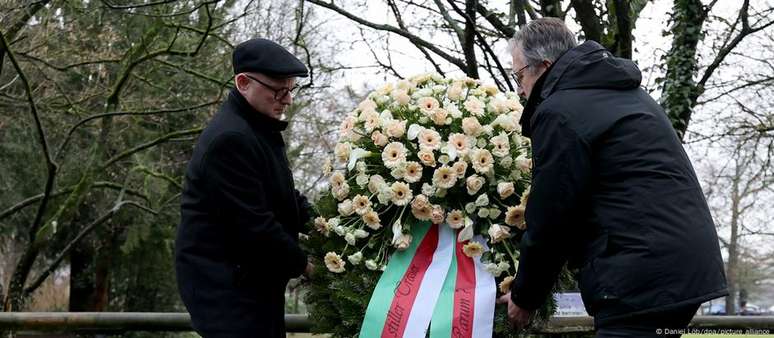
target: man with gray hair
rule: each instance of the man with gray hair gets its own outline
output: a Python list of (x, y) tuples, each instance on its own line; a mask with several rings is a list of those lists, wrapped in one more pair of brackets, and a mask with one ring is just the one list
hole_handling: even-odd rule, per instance
[(532, 313), (544, 303), (565, 263), (574, 270), (586, 309), (594, 317), (598, 337), (644, 337), (659, 336), (687, 326), (701, 302), (727, 295), (725, 276), (715, 227), (696, 175), (679, 139), (662, 109), (640, 86), (641, 74), (633, 61), (616, 57), (592, 40), (577, 46), (575, 38), (562, 21), (552, 17), (531, 21), (515, 35), (511, 43), (514, 74), (519, 94), (528, 99), (520, 122), (525, 136), (531, 137), (533, 148), (532, 186), (525, 216), (527, 228), (522, 238), (519, 269), (510, 292), (500, 299), (507, 303), (510, 323), (519, 330), (528, 324)]

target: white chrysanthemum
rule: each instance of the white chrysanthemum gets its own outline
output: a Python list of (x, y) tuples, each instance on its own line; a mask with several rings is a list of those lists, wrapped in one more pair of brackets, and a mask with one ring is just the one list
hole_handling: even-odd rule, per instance
[(392, 203), (398, 206), (403, 206), (409, 203), (413, 196), (412, 192), (410, 188), (407, 183), (401, 182), (395, 182), (391, 185), (392, 197)]
[(361, 114), (360, 118), (364, 123), (364, 128), (367, 133), (371, 133), (375, 129), (381, 126), (381, 120), (379, 114), (373, 111)]
[(491, 124), (491, 126), (498, 126), (505, 130), (509, 132), (516, 131), (519, 126), (518, 120), (514, 114), (504, 114), (498, 116)]
[(350, 191), (350, 186), (345, 181), (340, 187), (332, 189), (332, 193), (335, 198), (340, 201), (345, 199), (348, 195)]
[(478, 116), (482, 116), (485, 111), (485, 106), (483, 102), (476, 97), (472, 96), (465, 101), (463, 105), (465, 109), (473, 115)]
[(329, 252), (324, 256), (324, 261), (327, 269), (332, 272), (337, 273), (341, 273), (345, 271), (345, 267), (346, 263), (343, 261), (339, 255), (333, 252)]
[(368, 197), (363, 195), (356, 195), (352, 200), (353, 207), (355, 211), (358, 215), (362, 215), (369, 211), (370, 211), (371, 203)]
[(374, 271), (378, 269), (378, 264), (372, 259), (368, 259), (370, 260), (366, 260), (365, 263), (364, 263), (367, 269)]
[(508, 137), (504, 132), (498, 135), (491, 138), (490, 141), (493, 147), (492, 154), (498, 157), (504, 157), (508, 155), (510, 150), (509, 141)]
[(455, 170), (445, 165), (435, 170), (432, 180), (434, 186), (447, 189), (453, 187), (457, 180), (457, 174)]
[(429, 129), (424, 129), (418, 135), (420, 147), (424, 149), (428, 149), (437, 150), (440, 146), (441, 142), (441, 138), (440, 134), (436, 131)]
[(395, 167), (402, 162), (406, 161), (406, 150), (405, 146), (401, 143), (397, 142), (392, 142), (386, 145), (382, 153), (382, 159), (386, 167), (391, 168)]
[(506, 239), (510, 237), (510, 230), (507, 226), (503, 226), (498, 224), (492, 224), (487, 232), (489, 236), (491, 243), (497, 243)]
[(417, 101), (417, 105), (423, 113), (428, 114), (432, 112), (434, 110), (440, 107), (440, 103), (433, 97), (423, 97), (418, 100)]
[(488, 150), (484, 149), (477, 149), (471, 152), (471, 162), (473, 167), (475, 171), (481, 174), (485, 174), (492, 169), (494, 164), (494, 160), (491, 154)]
[(464, 133), (469, 136), (476, 137), (481, 133), (483, 128), (476, 117), (471, 116), (463, 118), (462, 123), (462, 128)]
[(515, 193), (514, 183), (510, 182), (499, 182), (497, 186), (497, 191), (500, 196), (501, 199), (504, 199), (510, 196)]
[(512, 206), (507, 208), (505, 219), (505, 223), (509, 225), (514, 226), (522, 230), (526, 229), (526, 225), (524, 221), (524, 216), (525, 208), (520, 205), (518, 206)]
[(488, 110), (498, 115), (508, 112), (508, 108), (507, 101), (502, 97), (498, 96), (493, 98), (492, 98), (487, 106)]
[(381, 228), (381, 221), (378, 215), (379, 214), (372, 210), (369, 210), (369, 211), (362, 215), (363, 222), (370, 228), (374, 230), (377, 230)]
[(460, 210), (456, 209), (452, 210), (447, 214), (446, 221), (451, 228), (454, 229), (458, 229), (463, 227), (464, 225), (464, 215), (462, 211)]
[(350, 263), (351, 263), (354, 265), (356, 265), (360, 263), (363, 257), (363, 256), (362, 252), (359, 251), (347, 257)]
[(482, 245), (480, 243), (476, 242), (469, 242), (463, 246), (463, 253), (467, 256), (472, 258), (481, 256), (483, 253), (484, 249)]
[(404, 180), (410, 183), (414, 183), (419, 181), (422, 177), (422, 171), (423, 169), (421, 164), (417, 162), (413, 161), (406, 162), (404, 177), (403, 175)]

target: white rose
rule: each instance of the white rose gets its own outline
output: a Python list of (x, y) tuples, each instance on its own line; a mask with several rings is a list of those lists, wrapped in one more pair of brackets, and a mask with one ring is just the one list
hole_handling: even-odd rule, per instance
[(513, 183), (511, 182), (499, 182), (497, 186), (497, 190), (499, 195), (501, 199), (504, 199), (510, 196), (515, 193), (515, 189)]
[(462, 127), (463, 131), (466, 135), (475, 137), (479, 135), (482, 131), (482, 127), (476, 117), (467, 117), (462, 119)]
[(506, 226), (502, 226), (498, 224), (494, 224), (489, 227), (488, 233), (491, 243), (497, 243), (502, 241), (510, 237), (510, 229)]
[(485, 182), (484, 178), (480, 176), (476, 175), (472, 175), (466, 179), (466, 185), (467, 191), (469, 195), (475, 195), (482, 187)]
[(354, 212), (354, 208), (351, 200), (347, 199), (342, 202), (338, 204), (338, 211), (340, 215), (344, 216), (348, 216), (353, 214)]

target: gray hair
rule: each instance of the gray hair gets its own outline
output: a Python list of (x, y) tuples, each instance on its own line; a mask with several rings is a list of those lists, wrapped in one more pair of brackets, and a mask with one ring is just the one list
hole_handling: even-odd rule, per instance
[(562, 20), (552, 17), (535, 19), (531, 21), (514, 34), (513, 38), (509, 42), (509, 48), (512, 54), (515, 53), (517, 48), (521, 50), (524, 56), (526, 65), (535, 65), (545, 61), (555, 62), (561, 54), (568, 50), (577, 46), (577, 40), (574, 34), (570, 31)]

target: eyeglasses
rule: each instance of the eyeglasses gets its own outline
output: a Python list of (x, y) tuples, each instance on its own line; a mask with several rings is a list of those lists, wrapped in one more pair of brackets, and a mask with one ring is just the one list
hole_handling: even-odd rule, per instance
[(527, 68), (531, 66), (529, 65), (525, 65), (525, 66), (514, 72), (512, 72), (510, 73), (514, 80), (517, 86), (517, 87), (521, 87), (521, 83), (523, 76), (523, 71)]
[(300, 86), (297, 84), (290, 88), (286, 87), (276, 88), (263, 82), (256, 78), (247, 74), (243, 74), (248, 78), (255, 81), (274, 92), (274, 98), (276, 101), (280, 101), (286, 98), (291, 92), (295, 93)]

